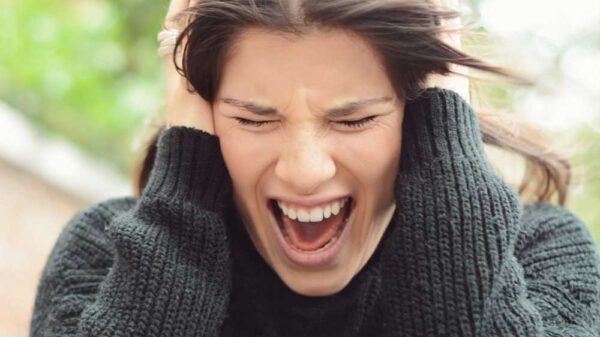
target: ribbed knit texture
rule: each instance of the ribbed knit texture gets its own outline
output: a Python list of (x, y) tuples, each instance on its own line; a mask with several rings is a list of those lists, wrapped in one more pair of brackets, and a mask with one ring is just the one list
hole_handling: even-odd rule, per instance
[(345, 289), (329, 297), (305, 297), (290, 290), (254, 249), (232, 200), (232, 187), (216, 136), (194, 129), (176, 126), (162, 132), (150, 180), (141, 198), (113, 198), (81, 210), (64, 228), (49, 257), (41, 277), (31, 322), (30, 336), (175, 336), (429, 336), (600, 337), (600, 255), (587, 227), (577, 217), (562, 207), (547, 204), (521, 205), (515, 192), (496, 176), (483, 151), (476, 115), (470, 106), (455, 92), (435, 88), (427, 90), (406, 105), (400, 168), (394, 189), (397, 202), (396, 212), (373, 256)]

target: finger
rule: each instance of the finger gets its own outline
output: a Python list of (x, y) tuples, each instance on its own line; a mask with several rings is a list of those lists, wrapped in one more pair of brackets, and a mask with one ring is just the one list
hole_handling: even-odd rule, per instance
[[(168, 9), (164, 26), (167, 29), (181, 29), (180, 24), (182, 22), (178, 22), (174, 19), (176, 15), (187, 9), (190, 5), (190, 0), (171, 0)], [(167, 72), (167, 76), (169, 77), (168, 81), (172, 83), (171, 78), (175, 78), (176, 70), (173, 61), (172, 55), (169, 53), (163, 58), (165, 62)], [(165, 42), (165, 47), (162, 49), (167, 49), (174, 45), (177, 36), (173, 35), (163, 41)], [(178, 63), (180, 64), (181, 58), (180, 51), (176, 58)], [(161, 34), (165, 34), (162, 31)]]
[(190, 0), (171, 0), (167, 13), (165, 23), (165, 28), (179, 28), (176, 22), (173, 22), (175, 15), (188, 8), (190, 3)]
[(188, 8), (190, 3), (190, 0), (171, 0), (167, 13), (167, 18), (169, 18), (178, 13)]

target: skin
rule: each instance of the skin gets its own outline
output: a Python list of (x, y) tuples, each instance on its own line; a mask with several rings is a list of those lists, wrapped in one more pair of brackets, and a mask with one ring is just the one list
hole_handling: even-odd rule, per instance
[[(224, 77), (215, 102), (211, 105), (195, 93), (187, 92), (187, 80), (177, 73), (170, 57), (165, 57), (166, 83), (166, 127), (183, 126), (195, 128), (219, 137), (225, 161), (234, 183), (235, 201), (254, 245), (263, 258), (292, 290), (308, 296), (321, 296), (333, 294), (343, 289), (368, 261), (387, 227), (395, 209), (392, 187), (399, 163), (404, 100), (395, 96), (377, 55), (365, 42), (354, 36), (338, 31), (315, 31), (301, 38), (275, 34), (271, 32), (252, 29), (245, 32), (238, 41), (233, 58), (226, 64)], [(333, 263), (317, 270), (307, 270), (291, 263), (279, 248), (266, 206), (266, 199), (272, 194), (303, 197), (318, 196), (326, 193), (352, 196), (358, 204), (350, 238), (343, 245), (341, 252)], [(330, 119), (323, 112), (353, 98), (392, 96), (391, 102), (371, 106), (344, 118)], [(469, 83), (465, 76), (431, 76), (427, 80), (427, 87), (440, 87), (456, 91), (469, 100)], [(276, 109), (279, 115), (258, 117), (224, 102), (223, 98), (250, 100)], [(197, 0), (171, 0), (164, 28), (183, 28), (182, 20), (174, 20), (175, 14), (201, 1)], [(356, 120), (373, 115), (377, 116), (373, 123), (355, 129), (338, 123), (344, 120)], [(270, 120), (274, 122), (258, 128), (239, 124), (235, 117), (258, 121)], [(440, 35), (448, 44), (460, 48), (460, 36), (454, 32)], [(458, 0), (435, 0), (438, 5), (457, 8)], [(441, 23), (448, 28), (458, 27), (460, 21)], [(465, 74), (464, 69), (455, 69)]]
[[(223, 79), (213, 106), (215, 131), (220, 140), (223, 155), (234, 185), (235, 201), (250, 236), (258, 252), (288, 286), (297, 293), (310, 296), (330, 295), (342, 290), (363, 267), (373, 253), (390, 221), (394, 211), (393, 186), (399, 163), (404, 100), (396, 96), (377, 54), (362, 39), (341, 31), (313, 31), (301, 37), (286, 36), (259, 29), (247, 29), (236, 42), (234, 52), (225, 67)], [(316, 197), (331, 195), (351, 195), (357, 203), (355, 222), (347, 229), (351, 232), (333, 263), (318, 269), (299, 266), (285, 256), (276, 238), (277, 227), (271, 219), (266, 200), (275, 195), (294, 197)], [(373, 97), (390, 97), (389, 101), (358, 109), (351, 115), (340, 118), (329, 117), (324, 112), (352, 100)], [(260, 116), (225, 101), (230, 98), (253, 102), (276, 109), (278, 113), (271, 116)], [(342, 125), (341, 121), (362, 119), (371, 116), (376, 116), (372, 122), (358, 128)], [(241, 125), (236, 118), (270, 122), (261, 126)]]

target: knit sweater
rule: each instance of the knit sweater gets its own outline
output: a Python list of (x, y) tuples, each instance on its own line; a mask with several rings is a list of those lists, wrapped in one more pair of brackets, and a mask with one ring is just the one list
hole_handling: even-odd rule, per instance
[(457, 93), (432, 87), (406, 104), (400, 167), (394, 187), (397, 209), (372, 257), (346, 287), (334, 295), (319, 297), (303, 296), (289, 289), (257, 252), (232, 201), (232, 183), (221, 154), (218, 138), (202, 131), (185, 127), (172, 127), (161, 132), (149, 181), (140, 197), (113, 198), (82, 209), (66, 224), (51, 252), (40, 279), (30, 327), (30, 336), (199, 336), (362, 336), (593, 337), (600, 337), (600, 255), (590, 232), (578, 217), (562, 207), (548, 204), (522, 205), (516, 193), (497, 176), (486, 158), (475, 112)]

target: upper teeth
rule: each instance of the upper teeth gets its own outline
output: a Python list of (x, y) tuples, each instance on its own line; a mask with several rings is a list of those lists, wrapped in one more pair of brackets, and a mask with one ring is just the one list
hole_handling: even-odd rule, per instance
[(299, 207), (279, 201), (277, 203), (284, 215), (293, 220), (297, 220), (301, 222), (318, 222), (323, 220), (323, 218), (328, 218), (333, 215), (337, 215), (344, 206), (349, 198), (345, 198), (331, 203), (330, 204), (318, 207), (306, 208)]

